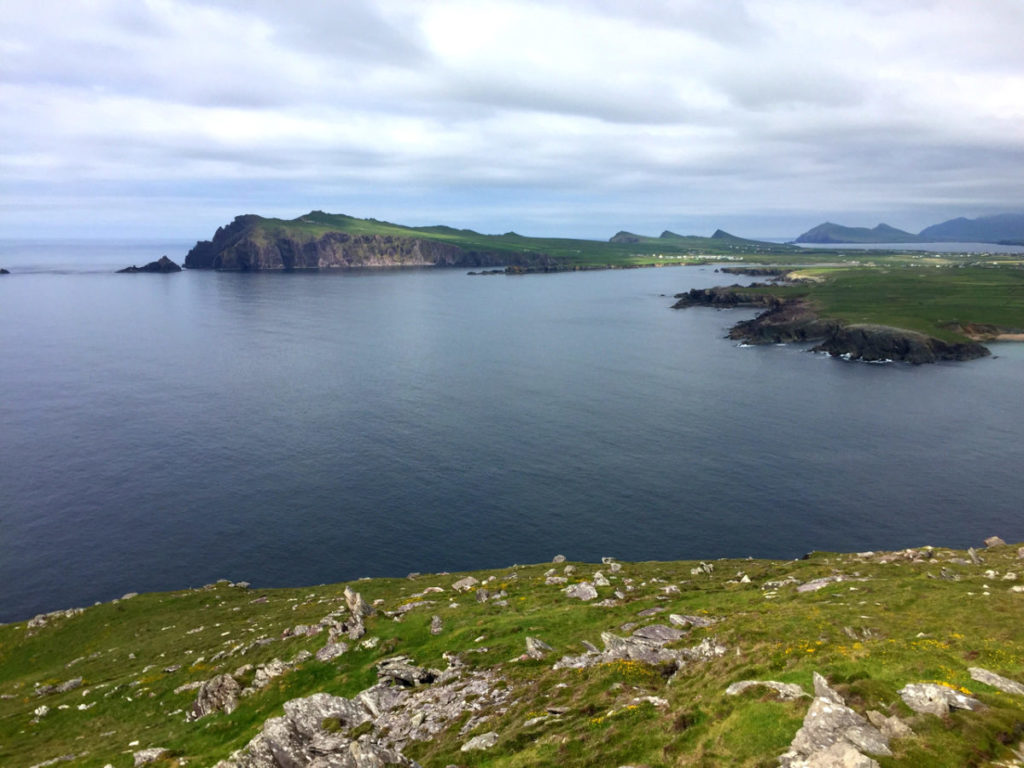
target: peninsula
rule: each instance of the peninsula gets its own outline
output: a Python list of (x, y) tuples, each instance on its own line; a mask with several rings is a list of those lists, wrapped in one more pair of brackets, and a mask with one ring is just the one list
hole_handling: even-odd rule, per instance
[(993, 537), (966, 552), (928, 546), (851, 554), (815, 552), (793, 561), (740, 559), (681, 562), (569, 562), (559, 555), (550, 563), (453, 574), (414, 575), (294, 589), (265, 589), (227, 580), (184, 591), (137, 595), (0, 626), (0, 762), (11, 768), (60, 765), (251, 768), (307, 766), (623, 766), (916, 766), (1015, 765), (1024, 741), (1024, 639), (1018, 619), (1024, 603), (1024, 549)]

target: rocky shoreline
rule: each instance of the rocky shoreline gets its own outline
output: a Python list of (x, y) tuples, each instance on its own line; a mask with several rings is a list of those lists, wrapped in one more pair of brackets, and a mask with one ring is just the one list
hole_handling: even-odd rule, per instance
[(722, 286), (705, 289), (695, 289), (675, 295), (674, 309), (698, 306), (720, 308), (748, 308), (764, 310), (753, 319), (738, 322), (729, 332), (729, 338), (753, 345), (792, 343), (817, 343), (811, 351), (827, 353), (833, 357), (866, 362), (906, 362), (914, 365), (944, 361), (967, 361), (991, 355), (990, 351), (977, 341), (950, 343), (922, 333), (879, 325), (853, 324), (845, 325), (836, 320), (822, 317), (808, 301), (800, 298), (787, 299), (748, 289), (769, 287), (755, 282), (752, 286)]

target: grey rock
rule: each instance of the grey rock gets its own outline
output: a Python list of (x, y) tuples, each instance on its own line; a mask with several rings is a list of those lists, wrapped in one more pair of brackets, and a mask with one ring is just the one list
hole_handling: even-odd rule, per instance
[(563, 568), (563, 572), (567, 577), (576, 573), (576, 566), (569, 564), (571, 565), (566, 565), (564, 569)]
[(976, 667), (972, 667), (968, 670), (973, 680), (986, 684), (999, 690), (1005, 693), (1024, 696), (1024, 684), (1002, 676), (983, 668)]
[(622, 564), (615, 562), (609, 563), (609, 569), (611, 573), (619, 573), (622, 569)]
[(1006, 546), (1006, 542), (1001, 538), (997, 536), (992, 536), (985, 539), (984, 542), (986, 548), (990, 548), (1002, 546)]
[(844, 578), (840, 575), (836, 575), (812, 580), (798, 586), (796, 590), (799, 593), (805, 593), (819, 590), (833, 583), (841, 582)]
[(430, 630), (431, 635), (439, 635), (443, 630), (443, 624), (442, 620), (440, 616), (435, 615), (431, 617)]
[(595, 586), (600, 587), (606, 587), (610, 586), (609, 580), (605, 577), (601, 571), (596, 571), (593, 577), (593, 582)]
[(144, 765), (157, 761), (168, 754), (168, 749), (160, 747), (153, 747), (133, 752), (134, 768), (139, 768)]
[(538, 638), (527, 636), (525, 640), (526, 650), (526, 654), (530, 657), (536, 659), (540, 659), (553, 650), (551, 646)]
[(974, 565), (980, 565), (984, 562), (982, 560), (978, 555), (976, 551), (972, 546), (968, 550), (968, 555)]
[(815, 698), (811, 704), (802, 726), (794, 738), (788, 751), (780, 757), (780, 765), (784, 768), (804, 768), (808, 766), (844, 768), (848, 766), (862, 767), (877, 766), (877, 762), (861, 753), (891, 756), (887, 738), (864, 718), (845, 705), (839, 694), (830, 687), (823, 677), (814, 673)]
[(683, 628), (690, 627), (695, 627), (702, 628), (709, 627), (716, 623), (718, 619), (711, 617), (706, 617), (695, 615), (690, 615), (670, 614), (669, 619), (670, 623)]
[(453, 583), (452, 588), (458, 592), (464, 592), (468, 591), (479, 584), (479, 580), (472, 576), (468, 576)]
[(639, 611), (636, 615), (644, 618), (652, 616), (665, 611), (666, 609), (663, 607), (658, 606), (650, 608)]
[(378, 678), (381, 682), (411, 687), (433, 683), (442, 673), (438, 670), (421, 667), (414, 665), (411, 658), (407, 656), (396, 656), (377, 662), (376, 667)]
[(480, 588), (476, 590), (476, 600), (481, 603), (485, 602), (489, 599), (491, 595), (490, 591), (485, 588)]
[(726, 695), (738, 695), (752, 688), (761, 687), (768, 688), (776, 692), (780, 700), (794, 700), (810, 696), (799, 685), (769, 680), (762, 681), (756, 680), (745, 680), (731, 684), (725, 691)]
[(265, 687), (269, 684), (271, 680), (288, 672), (292, 669), (292, 666), (276, 658), (268, 662), (257, 666), (254, 675), (252, 686), (255, 689), (260, 689)]
[(316, 652), (315, 657), (319, 662), (328, 662), (338, 657), (347, 652), (348, 648), (348, 644), (340, 642), (329, 642)]
[(565, 562), (567, 558), (563, 555), (559, 554), (552, 559), (552, 563), (556, 564), (560, 564)]
[(366, 603), (361, 594), (346, 586), (344, 593), (345, 600), (349, 611), (353, 616), (360, 617), (366, 617), (372, 615), (374, 611), (373, 607)]
[(633, 634), (633, 636), (649, 640), (653, 640), (663, 644), (677, 641), (686, 635), (684, 632), (665, 625), (655, 624), (639, 628)]
[(952, 710), (956, 709), (976, 711), (985, 707), (980, 701), (945, 686), (929, 683), (909, 684), (899, 691), (901, 698), (915, 712), (940, 716), (945, 716)]
[(598, 594), (596, 588), (589, 582), (585, 581), (569, 586), (564, 590), (566, 595), (571, 598), (587, 601), (597, 598)]
[(500, 736), (495, 732), (491, 731), (472, 738), (461, 747), (461, 751), (465, 752), (477, 750), (491, 749), (498, 741)]
[(870, 723), (880, 730), (883, 735), (890, 740), (908, 737), (913, 735), (913, 731), (906, 723), (896, 716), (888, 716), (876, 711), (872, 710), (867, 712), (867, 717)]
[(566, 577), (560, 576), (548, 576), (545, 581), (545, 585), (552, 586), (565, 584), (569, 581)]
[(201, 685), (196, 698), (186, 718), (191, 721), (196, 720), (218, 711), (222, 711), (229, 714), (237, 708), (241, 688), (237, 681), (230, 675), (222, 674), (212, 678)]

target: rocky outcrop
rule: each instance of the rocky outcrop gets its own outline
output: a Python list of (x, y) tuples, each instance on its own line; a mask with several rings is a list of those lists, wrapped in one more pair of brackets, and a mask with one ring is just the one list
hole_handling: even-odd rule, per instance
[[(270, 768), (315, 765), (336, 768), (382, 768), (386, 766), (417, 766), (415, 762), (404, 756), (401, 749), (411, 741), (428, 741), (457, 721), (464, 720), (459, 733), (467, 734), (487, 718), (489, 711), (506, 706), (513, 692), (490, 671), (467, 672), (455, 658), (433, 684), (413, 687), (381, 681), (350, 699), (321, 693), (285, 702), (283, 716), (266, 720), (259, 734), (241, 750), (218, 764), (216, 768)], [(484, 749), (483, 742), (496, 742), (498, 738), (489, 736), (477, 743)], [(412, 669), (419, 669), (404, 659), (402, 663)], [(384, 665), (393, 670), (395, 665)]]
[(184, 265), (188, 268), (245, 271), (268, 270), (311, 270), (341, 268), (448, 266), (453, 267), (491, 267), (515, 264), (530, 266), (553, 264), (553, 260), (544, 254), (532, 253), (497, 252), (463, 247), (447, 242), (420, 236), (413, 230), (408, 236), (388, 234), (358, 234), (342, 231), (311, 230), (298, 227), (270, 226), (259, 216), (238, 216), (230, 225), (218, 229), (211, 241), (199, 241), (187, 254)]
[(815, 696), (802, 725), (793, 740), (788, 751), (780, 757), (780, 767), (785, 768), (802, 768), (806, 766), (864, 768), (877, 768), (879, 763), (866, 755), (890, 756), (889, 739), (866, 719), (847, 706), (841, 696), (831, 688), (822, 676), (815, 672), (813, 676)]
[(0, 268), (0, 275), (5, 275), (10, 274), (8, 270), (4, 268)]
[(718, 308), (763, 308), (767, 310), (752, 319), (741, 321), (730, 329), (728, 337), (746, 344), (817, 343), (812, 351), (829, 353), (833, 357), (866, 362), (907, 362), (913, 364), (933, 363), (941, 361), (966, 361), (990, 355), (990, 351), (977, 342), (947, 342), (918, 332), (878, 325), (845, 325), (835, 320), (821, 317), (808, 302), (800, 298), (784, 299), (769, 294), (749, 291), (750, 287), (765, 287), (755, 284), (746, 288), (734, 286), (695, 289), (676, 295), (675, 309), (696, 306), (708, 306)]
[(171, 273), (183, 271), (181, 267), (164, 255), (159, 259), (149, 263), (142, 267), (135, 266), (135, 265), (127, 267), (118, 271), (118, 273)]
[(943, 361), (966, 361), (988, 356), (990, 351), (977, 342), (951, 343), (913, 331), (873, 325), (836, 326), (825, 340), (813, 349), (844, 359), (874, 362), (890, 360), (908, 362), (913, 364), (932, 363)]
[(985, 707), (979, 700), (946, 686), (932, 683), (909, 684), (899, 691), (900, 696), (909, 707), (916, 712), (924, 714), (933, 714), (941, 717), (956, 709), (974, 711)]
[(214, 712), (221, 711), (229, 714), (236, 709), (242, 689), (238, 682), (229, 674), (221, 674), (203, 683), (187, 717), (191, 721), (198, 720)]

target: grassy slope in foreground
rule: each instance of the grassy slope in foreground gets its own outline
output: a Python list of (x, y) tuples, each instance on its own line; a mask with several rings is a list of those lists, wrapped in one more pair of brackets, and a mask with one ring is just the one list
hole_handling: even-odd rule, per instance
[[(796, 247), (743, 239), (719, 232), (712, 237), (685, 237), (668, 233), (659, 238), (637, 236), (608, 242), (578, 239), (525, 237), (512, 232), (501, 235), (490, 235), (445, 226), (409, 227), (371, 219), (360, 219), (345, 215), (313, 211), (292, 221), (254, 216), (241, 217), (224, 229), (231, 232), (230, 238), (214, 237), (214, 251), (237, 249), (241, 245), (251, 252), (284, 241), (301, 247), (338, 233), (357, 238), (390, 238), (402, 240), (416, 239), (452, 245), (464, 250), (497, 255), (502, 262), (528, 265), (545, 256), (567, 269), (581, 268), (620, 267), (670, 263), (683, 263), (723, 257), (737, 259), (774, 257), (797, 254), (808, 264), (820, 260), (812, 254), (804, 259), (804, 253)], [(205, 266), (198, 257), (202, 251), (203, 261), (208, 257), (207, 243), (199, 243), (185, 263), (189, 266)]]
[[(996, 546), (980, 554), (928, 548), (891, 553), (813, 554), (799, 561), (718, 560), (705, 569), (692, 562), (623, 563), (618, 573), (603, 565), (577, 563), (556, 573), (570, 583), (595, 580), (599, 569), (610, 581), (589, 604), (567, 597), (563, 585), (547, 583), (548, 564), (474, 572), (492, 596), (487, 601), (452, 589), (462, 574), (357, 581), (351, 585), (376, 606), (363, 641), (329, 663), (309, 659), (239, 702), (237, 710), (184, 721), (196, 691), (174, 692), (181, 685), (324, 647), (327, 633), (284, 637), (285, 629), (317, 623), (344, 604), (343, 585), (290, 589), (245, 589), (224, 584), (186, 591), (143, 595), (93, 607), (29, 631), (24, 622), (0, 627), (0, 764), (17, 768), (72, 754), (75, 766), (131, 766), (133, 751), (158, 746), (170, 750), (157, 766), (209, 766), (246, 744), (287, 700), (323, 692), (351, 697), (375, 682), (374, 662), (403, 653), (420, 665), (445, 668), (444, 652), (460, 653), (468, 671), (490, 669), (511, 693), (505, 705), (472, 713), (488, 719), (460, 735), (469, 713), (428, 741), (411, 741), (402, 751), (424, 766), (579, 766), (641, 764), (652, 766), (775, 766), (802, 723), (810, 700), (780, 701), (763, 688), (727, 697), (725, 687), (744, 679), (777, 680), (810, 688), (812, 673), (822, 673), (856, 711), (900, 716), (914, 734), (891, 741), (893, 756), (877, 758), (881, 766), (1011, 765), (1024, 731), (1024, 699), (973, 681), (967, 669), (979, 666), (1011, 678), (1024, 678), (1023, 598), (1016, 575), (1024, 566), (1016, 547)], [(562, 655), (583, 653), (585, 641), (600, 645), (602, 631), (624, 636), (648, 624), (669, 625), (671, 613), (716, 619), (709, 627), (696, 627), (666, 648), (689, 648), (710, 637), (727, 650), (709, 661), (688, 663), (671, 676), (662, 665), (623, 661), (576, 669), (553, 669)], [(910, 712), (897, 691), (917, 681), (970, 690), (987, 708), (938, 716)], [(538, 637), (553, 647), (543, 659), (521, 659), (526, 636)], [(498, 742), (487, 751), (461, 752), (467, 739), (493, 730)], [(76, 690), (35, 695), (34, 688), (75, 679), (83, 680)], [(800, 591), (797, 585), (830, 578), (814, 591)], [(440, 635), (429, 632), (432, 615), (442, 621)], [(251, 670), (234, 672), (246, 684), (254, 678)], [(399, 621), (385, 615), (407, 606)], [(359, 732), (376, 735), (368, 723)]]

